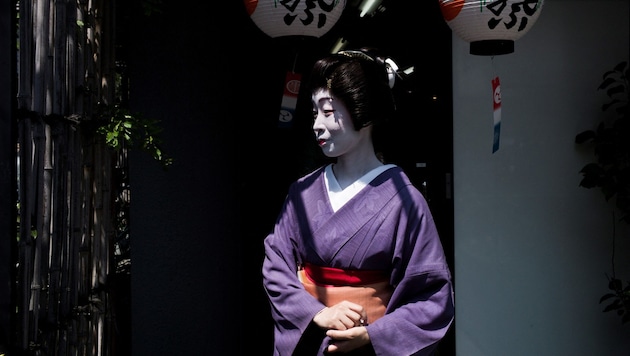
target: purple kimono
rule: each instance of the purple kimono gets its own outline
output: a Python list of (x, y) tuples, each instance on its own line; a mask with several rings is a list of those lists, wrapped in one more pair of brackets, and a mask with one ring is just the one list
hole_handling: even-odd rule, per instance
[[(265, 257), (262, 268), (264, 286), (271, 304), (271, 311), (274, 322), (274, 355), (293, 355), (297, 347), (311, 347), (309, 354), (322, 355), (330, 340), (310, 321), (324, 306), (304, 289), (296, 274), (299, 264), (306, 262), (316, 265), (355, 270), (386, 270), (394, 290), (385, 315), (367, 326), (373, 350), (376, 355), (430, 355), (449, 328), (454, 318), (454, 306), (451, 276), (433, 219), (424, 197), (413, 185), (400, 167), (390, 168), (380, 174), (335, 213), (332, 209), (329, 200), (322, 167), (292, 184), (274, 229), (264, 241)], [(303, 340), (309, 337), (317, 340)]]

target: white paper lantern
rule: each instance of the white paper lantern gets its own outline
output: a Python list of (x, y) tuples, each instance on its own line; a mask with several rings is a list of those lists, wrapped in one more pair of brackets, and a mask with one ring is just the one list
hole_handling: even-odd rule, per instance
[(257, 26), (264, 32), (272, 38), (284, 36), (311, 36), (319, 38), (330, 30), (340, 17), (346, 5), (346, 0), (244, 0), (247, 11), (250, 17)]
[(530, 30), (540, 15), (544, 0), (439, 0), (441, 12), (447, 23), (454, 33), (464, 40), (470, 43), (470, 53), (477, 55), (500, 55), (514, 52), (514, 41), (520, 38)]

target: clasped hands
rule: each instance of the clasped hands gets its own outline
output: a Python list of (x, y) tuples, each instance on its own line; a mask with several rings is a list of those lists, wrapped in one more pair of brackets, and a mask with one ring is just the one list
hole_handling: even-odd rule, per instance
[(332, 339), (332, 343), (328, 347), (327, 351), (331, 353), (338, 352), (347, 352), (368, 344), (370, 340), (365, 324), (367, 326), (367, 313), (361, 305), (347, 301), (343, 301), (330, 307), (326, 307), (316, 314), (312, 321), (319, 327), (327, 330), (326, 335)]

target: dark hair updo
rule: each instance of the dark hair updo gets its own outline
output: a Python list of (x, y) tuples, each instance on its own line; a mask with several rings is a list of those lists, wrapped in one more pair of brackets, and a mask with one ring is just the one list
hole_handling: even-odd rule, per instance
[(358, 130), (369, 125), (377, 126), (390, 118), (395, 113), (395, 105), (392, 91), (390, 87), (387, 68), (383, 58), (372, 54), (371, 50), (361, 49), (354, 51), (344, 51), (322, 58), (315, 62), (310, 77), (310, 89), (313, 94), (322, 89), (328, 89), (335, 98), (342, 101), (350, 113), (354, 128)]

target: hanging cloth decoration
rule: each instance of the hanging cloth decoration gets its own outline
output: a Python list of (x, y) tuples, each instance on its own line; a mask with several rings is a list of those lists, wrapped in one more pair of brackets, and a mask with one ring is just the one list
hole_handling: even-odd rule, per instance
[(490, 56), (508, 54), (514, 52), (514, 42), (528, 32), (540, 15), (544, 0), (439, 0), (440, 7), (443, 17), (453, 32), (464, 40), (470, 43), (470, 54)]
[(245, 6), (248, 14), (254, 23), (264, 32), (272, 38), (286, 36), (310, 36), (318, 38), (325, 34), (335, 25), (342, 13), (346, 4), (346, 0), (244, 0)]
[(293, 122), (297, 105), (298, 96), (301, 82), (301, 74), (293, 71), (287, 71), (284, 84), (284, 90), (282, 98), (278, 124), (278, 127), (283, 128), (291, 127)]
[(498, 75), (491, 82), (492, 86), (493, 102), (493, 128), (494, 132), (493, 137), (493, 142), (492, 153), (495, 153), (499, 148), (500, 140), (501, 118), (501, 97), (500, 80)]

